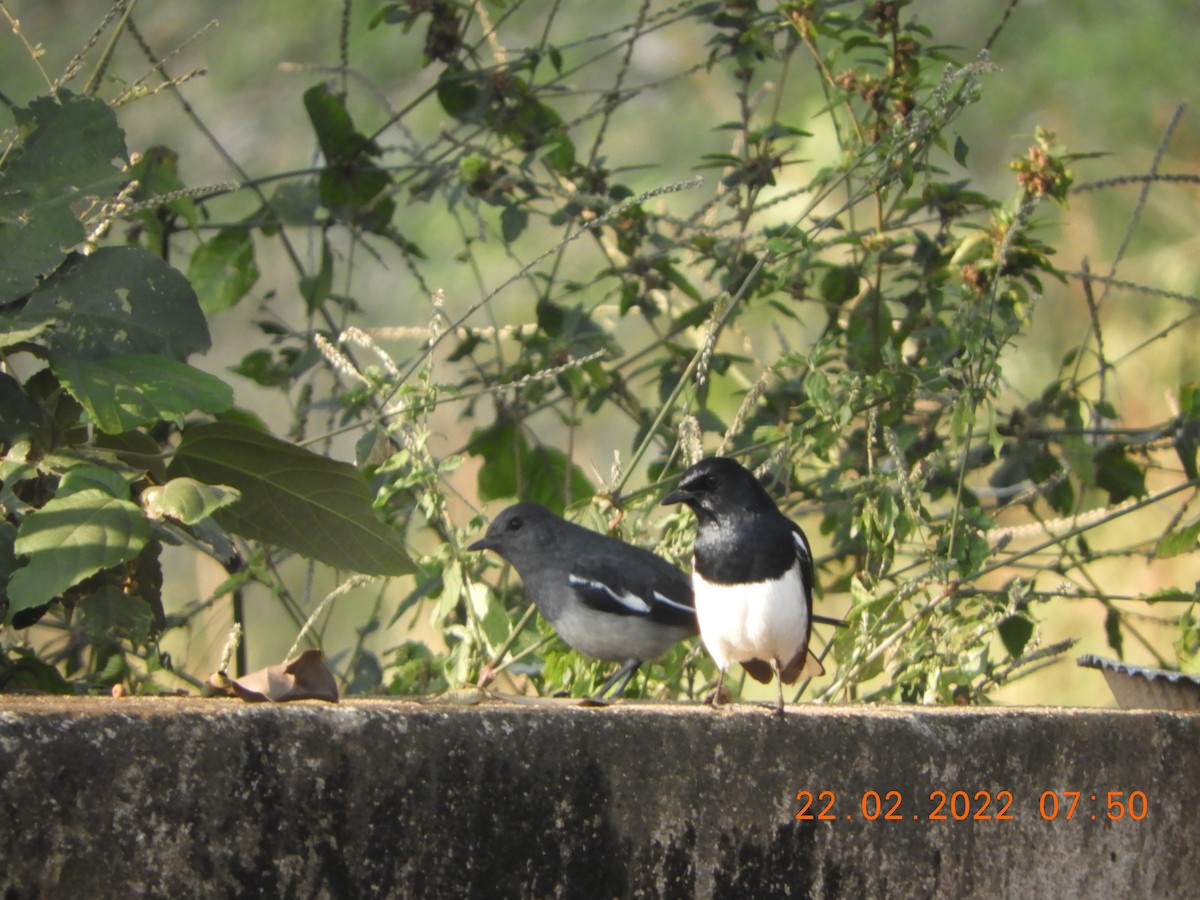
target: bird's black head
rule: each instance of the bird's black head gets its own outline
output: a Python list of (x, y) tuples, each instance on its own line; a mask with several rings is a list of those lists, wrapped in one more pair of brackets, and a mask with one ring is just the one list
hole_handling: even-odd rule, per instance
[(686, 503), (701, 521), (715, 521), (740, 515), (777, 511), (777, 507), (753, 473), (736, 461), (727, 457), (712, 457), (700, 461), (686, 470), (680, 478), (676, 490), (663, 499), (662, 504)]
[(557, 518), (546, 506), (532, 502), (522, 502), (504, 509), (491, 523), (484, 536), (467, 547), (469, 551), (491, 550), (515, 564), (523, 560), (526, 554), (535, 553), (546, 544), (552, 530), (551, 526)]

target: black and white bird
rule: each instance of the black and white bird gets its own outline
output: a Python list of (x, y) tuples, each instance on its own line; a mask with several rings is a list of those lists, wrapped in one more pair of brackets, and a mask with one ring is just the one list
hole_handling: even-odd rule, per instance
[(492, 521), (484, 537), (468, 546), (469, 551), (492, 550), (512, 564), (522, 579), (527, 594), (562, 639), (575, 650), (594, 658), (624, 663), (593, 696), (599, 700), (615, 686), (614, 696), (622, 692), (642, 662), (658, 658), (677, 642), (698, 632), (691, 580), (682, 570), (650, 551), (569, 522), (538, 503), (522, 502), (506, 508)]
[(794, 684), (802, 674), (819, 675), (825, 670), (809, 651), (814, 583), (812, 552), (803, 530), (781, 513), (755, 475), (733, 459), (713, 456), (688, 468), (662, 504), (684, 503), (696, 513), (698, 525), (694, 548), (692, 581), (701, 639), (721, 670), (714, 698), (717, 704), (726, 667), (738, 661), (752, 678), (766, 685), (775, 674), (779, 678), (777, 714), (783, 716), (783, 683)]

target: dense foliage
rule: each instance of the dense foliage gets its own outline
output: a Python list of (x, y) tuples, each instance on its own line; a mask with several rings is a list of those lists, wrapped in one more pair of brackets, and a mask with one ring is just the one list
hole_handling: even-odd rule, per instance
[[(1176, 385), (1178, 415), (1152, 429), (1125, 428), (1104, 382), (1138, 358), (1106, 356), (1099, 289), (1145, 290), (1108, 276), (1059, 271), (1044, 223), (1067, 206), (1079, 160), (1039, 130), (1013, 168), (1009, 196), (991, 197), (973, 182), (957, 119), (986, 93), (988, 54), (946, 50), (906, 2), (690, 2), (625, 6), (616, 27), (524, 2), (377, 2), (360, 18), (346, 0), (339, 68), (294, 99), (320, 160), (313, 168), (212, 186), (188, 185), (177, 150), (127, 147), (119, 116), (126, 103), (163, 103), (187, 91), (120, 2), (101, 26), (105, 38), (40, 96), (13, 101), (0, 159), (0, 596), (5, 611), (0, 688), (174, 687), (162, 643), (216, 605), (243, 622), (246, 602), (268, 605), (294, 627), (343, 612), (312, 594), (331, 569), (379, 577), (353, 642), (325, 648), (350, 689), (424, 693), (516, 674), (540, 690), (591, 691), (602, 668), (570, 653), (533, 620), (518, 582), (463, 550), (483, 524), (482, 504), (530, 497), (687, 564), (691, 519), (654, 506), (673, 476), (702, 454), (729, 453), (753, 464), (819, 548), (820, 611), (846, 616), (848, 627), (819, 634), (829, 673), (807, 696), (968, 703), (1060, 656), (1069, 644), (1044, 640), (1038, 627), (1071, 597), (1100, 603), (1113, 652), (1138, 633), (1125, 605), (1092, 570), (1109, 559), (1196, 554), (1200, 386)], [(1034, 305), (1048, 293), (1083, 295), (1092, 324), (1031, 396), (1011, 389)], [(186, 546), (219, 562), (228, 576), (210, 596), (164, 596), (163, 547)], [(646, 690), (696, 697), (716, 674), (698, 647), (682, 646), (652, 671)], [(680, 89), (712, 93), (714, 115), (682, 143), (652, 126), (653, 109)], [(366, 84), (349, 51), (361, 30), (420, 62), (397, 84)], [(250, 306), (256, 332), (232, 374), (201, 370), (216, 322)], [(1178, 663), (1196, 655), (1195, 586), (1156, 592), (1178, 618)], [(1092, 548), (1092, 531), (1146, 506), (1161, 511), (1151, 535)], [(143, 49), (154, 83), (97, 79), (121, 41)], [(668, 75), (641, 60), (666, 34), (693, 52)], [(403, 306), (398, 321), (379, 311), (380, 271)], [(409, 638), (374, 648), (369, 637), (400, 622)], [(250, 381), (271, 401), (235, 402), (235, 388)], [(1191, 328), (1200, 300), (1174, 296), (1189, 312), (1170, 327)], [(175, 672), (198, 685), (208, 670)]]

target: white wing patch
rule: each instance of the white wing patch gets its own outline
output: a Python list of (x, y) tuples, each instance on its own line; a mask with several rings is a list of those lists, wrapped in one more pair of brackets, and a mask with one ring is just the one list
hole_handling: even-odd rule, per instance
[(656, 602), (683, 612), (690, 615), (694, 612), (694, 608), (685, 604), (672, 600), (656, 590), (653, 595)]
[(812, 557), (811, 550), (803, 535), (797, 531), (793, 531), (793, 538), (796, 548), (798, 556), (811, 561)]
[(603, 582), (578, 576), (574, 574), (568, 574), (568, 582), (574, 587), (583, 587), (602, 592), (614, 601), (632, 612), (638, 614), (646, 614), (650, 612), (650, 607), (643, 598), (629, 592), (619, 594), (608, 585)]

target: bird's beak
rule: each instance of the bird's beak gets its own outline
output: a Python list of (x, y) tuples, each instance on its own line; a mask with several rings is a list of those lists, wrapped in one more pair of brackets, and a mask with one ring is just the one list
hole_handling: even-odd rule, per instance
[(494, 549), (494, 545), (490, 539), (485, 536), (469, 545), (466, 549), (469, 551), (479, 551), (483, 550)]
[(693, 499), (693, 495), (689, 492), (684, 490), (678, 490), (669, 494), (661, 500), (660, 505), (671, 505), (681, 503), (685, 503)]

